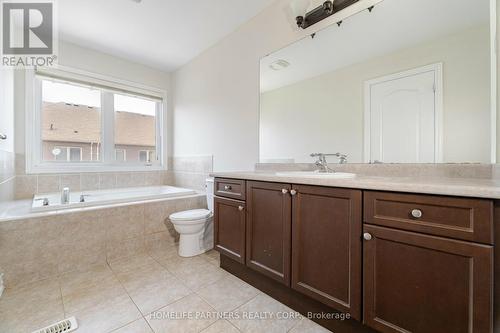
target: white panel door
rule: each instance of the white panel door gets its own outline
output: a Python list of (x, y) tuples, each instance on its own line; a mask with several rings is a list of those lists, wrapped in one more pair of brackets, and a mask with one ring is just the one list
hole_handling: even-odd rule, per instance
[(436, 71), (428, 71), (407, 76), (395, 77), (369, 85), (369, 109), (370, 127), (369, 131), (370, 141), (370, 162), (395, 163), (436, 163), (436, 87)]

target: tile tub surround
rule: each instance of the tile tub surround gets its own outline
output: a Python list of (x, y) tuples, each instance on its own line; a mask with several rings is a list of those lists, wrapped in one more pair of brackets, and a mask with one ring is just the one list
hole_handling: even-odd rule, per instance
[[(24, 155), (17, 154), (15, 160), (15, 166), (12, 178), (15, 199), (27, 199), (36, 194), (61, 191), (65, 187), (70, 187), (71, 190), (79, 191), (131, 187), (165, 185), (169, 185), (199, 190), (205, 190), (205, 180), (213, 170), (213, 156), (168, 157), (168, 171), (122, 172), (84, 173), (62, 174), (49, 174), (29, 175), (25, 174), (25, 162)], [(0, 186), (0, 196), (2, 189)]]
[(354, 179), (311, 178), (296, 176), (278, 176), (275, 171), (249, 171), (247, 172), (217, 172), (210, 174), (214, 177), (261, 181), (295, 184), (313, 185), (355, 189), (374, 190), (398, 192), (429, 194), (479, 198), (500, 199), (500, 179), (496, 178), (455, 178), (432, 176), (434, 177), (418, 176), (408, 176), (404, 177), (398, 176), (367, 176), (359, 173)]
[(117, 172), (95, 173), (61, 174), (17, 175), (15, 178), (15, 199), (24, 199), (31, 198), (33, 195), (60, 191), (65, 187), (69, 187), (71, 191), (79, 191), (120, 188), (147, 186), (169, 185), (168, 180), (167, 171), (151, 171), (147, 172)]
[(194, 189), (197, 190), (205, 190), (205, 180), (213, 170), (213, 156), (209, 155), (207, 156), (189, 156), (183, 157), (181, 156), (169, 158), (169, 166), (171, 181), (175, 186)]
[(71, 210), (67, 212), (62, 211), (30, 218), (6, 220), (0, 222), (0, 271), (5, 273), (4, 280), (7, 288), (59, 276), (68, 272), (84, 270), (93, 265), (100, 264), (150, 251), (164, 250), (167, 256), (177, 256), (176, 246), (177, 234), (167, 217), (172, 213), (183, 210), (201, 208), (206, 208), (206, 195), (201, 193), (193, 196), (132, 204), (100, 207), (89, 209)]
[[(0, 332), (30, 332), (70, 316), (75, 316), (79, 324), (78, 332), (104, 333), (109, 332), (121, 333), (208, 332), (286, 332), (297, 333), (301, 332), (322, 333), (327, 331), (306, 318), (278, 319), (278, 312), (294, 313), (294, 311), (218, 267), (218, 253), (213, 251), (195, 258), (165, 257), (161, 251), (154, 251), (129, 258), (116, 260), (102, 265), (95, 265), (82, 272), (72, 272), (56, 277), (8, 289), (0, 300)], [(244, 312), (265, 312), (275, 314), (266, 319), (246, 319), (216, 318), (226, 311), (237, 314)], [(173, 312), (181, 316), (184, 311), (194, 313), (199, 310), (212, 317), (204, 318), (162, 318), (161, 315)], [(198, 276), (192, 272), (209, 272), (212, 279), (206, 280), (206, 274)], [(186, 277), (190, 277), (196, 284), (187, 283)]]

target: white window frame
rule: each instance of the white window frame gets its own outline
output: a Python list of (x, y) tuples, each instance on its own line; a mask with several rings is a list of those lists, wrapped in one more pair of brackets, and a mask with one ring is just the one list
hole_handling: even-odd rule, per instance
[[(26, 173), (30, 174), (47, 173), (76, 172), (80, 173), (91, 172), (124, 171), (151, 171), (166, 170), (166, 151), (167, 143), (163, 132), (166, 128), (167, 94), (165, 90), (94, 73), (83, 71), (61, 66), (56, 69), (47, 69), (27, 70), (25, 75), (26, 103)], [(41, 86), (42, 81), (37, 74), (65, 81), (79, 82), (118, 94), (127, 94), (141, 98), (151, 97), (158, 101), (156, 113), (156, 148), (157, 160), (151, 163), (131, 162), (117, 162), (115, 156), (114, 131), (114, 112), (101, 112), (101, 161), (70, 162), (50, 161), (42, 161), (41, 116), (42, 103)], [(113, 94), (102, 93), (101, 110), (113, 110)]]

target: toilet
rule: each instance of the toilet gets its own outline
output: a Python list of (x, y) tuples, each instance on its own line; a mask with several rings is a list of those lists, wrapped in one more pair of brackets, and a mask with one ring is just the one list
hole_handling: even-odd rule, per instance
[(214, 188), (214, 179), (209, 177), (206, 181), (206, 196), (208, 209), (199, 209), (176, 212), (168, 217), (174, 226), (175, 230), (180, 234), (179, 245), (179, 255), (182, 257), (192, 257), (203, 253), (213, 248), (213, 210), (214, 200), (213, 196)]

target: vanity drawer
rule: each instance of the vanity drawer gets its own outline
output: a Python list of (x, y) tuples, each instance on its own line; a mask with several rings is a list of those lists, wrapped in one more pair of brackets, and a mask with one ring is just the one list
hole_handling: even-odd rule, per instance
[(493, 244), (493, 204), (492, 200), (424, 195), (420, 195), (386, 192), (364, 191), (364, 223), (378, 225), (419, 232), (434, 235), (489, 244)]
[(245, 180), (231, 179), (215, 178), (215, 185), (214, 194), (217, 196), (223, 197), (240, 200), (245, 200), (245, 195), (246, 191)]

